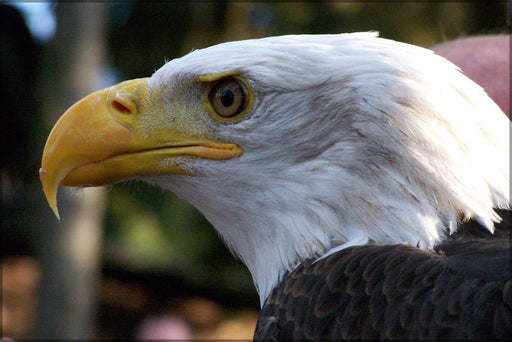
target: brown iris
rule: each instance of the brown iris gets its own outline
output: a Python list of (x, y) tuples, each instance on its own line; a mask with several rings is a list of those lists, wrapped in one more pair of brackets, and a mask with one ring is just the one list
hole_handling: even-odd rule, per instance
[(209, 99), (212, 107), (219, 116), (226, 118), (231, 118), (244, 111), (248, 103), (247, 91), (243, 83), (233, 77), (229, 77), (220, 80), (214, 85), (209, 94)]

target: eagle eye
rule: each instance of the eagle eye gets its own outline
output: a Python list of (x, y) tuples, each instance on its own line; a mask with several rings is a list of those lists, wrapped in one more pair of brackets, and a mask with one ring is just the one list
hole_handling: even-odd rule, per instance
[(224, 118), (231, 118), (243, 112), (247, 108), (248, 102), (248, 92), (244, 84), (234, 77), (228, 77), (218, 81), (211, 89), (209, 95), (209, 101), (215, 113)]

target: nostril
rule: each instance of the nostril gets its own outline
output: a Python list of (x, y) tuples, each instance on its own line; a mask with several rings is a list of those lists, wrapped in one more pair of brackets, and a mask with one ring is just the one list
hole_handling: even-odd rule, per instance
[(114, 100), (112, 103), (113, 106), (115, 110), (124, 114), (131, 114), (131, 110), (126, 106), (121, 103), (121, 102)]

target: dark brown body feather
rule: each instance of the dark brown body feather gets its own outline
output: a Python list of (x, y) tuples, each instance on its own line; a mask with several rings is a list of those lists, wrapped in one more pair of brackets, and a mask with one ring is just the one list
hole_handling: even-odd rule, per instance
[(434, 251), (428, 252), (412, 246), (404, 245), (379, 246), (373, 245), (350, 247), (317, 262), (307, 261), (285, 276), (266, 301), (257, 324), (255, 335), (255, 340), (296, 340), (300, 339), (331, 340), (354, 339), (508, 339), (512, 338), (512, 288), (510, 260), (510, 241), (506, 239), (471, 238), (467, 236), (463, 239), (455, 238), (447, 240)]

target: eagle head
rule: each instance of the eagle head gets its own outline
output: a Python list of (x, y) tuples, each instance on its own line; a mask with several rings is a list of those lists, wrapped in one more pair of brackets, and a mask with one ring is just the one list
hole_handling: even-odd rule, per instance
[(293, 35), (225, 43), (195, 51), (167, 63), (148, 78), (127, 81), (92, 94), (72, 106), (55, 125), (45, 147), (40, 174), (43, 187), (51, 207), (56, 211), (56, 193), (58, 185), (95, 186), (136, 178), (169, 189), (190, 202), (203, 213), (231, 249), (249, 268), (263, 302), (282, 274), (308, 258), (318, 258), (332, 250), (365, 243), (385, 244), (405, 242), (428, 249), (456, 229), (459, 220), (473, 217), (490, 231), (499, 218), (492, 208), (509, 206), (509, 120), (481, 88), (466, 77), (451, 63), (427, 49), (380, 38), (373, 32), (330, 35)]

